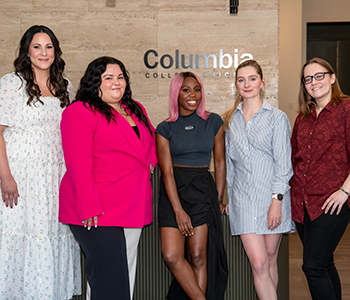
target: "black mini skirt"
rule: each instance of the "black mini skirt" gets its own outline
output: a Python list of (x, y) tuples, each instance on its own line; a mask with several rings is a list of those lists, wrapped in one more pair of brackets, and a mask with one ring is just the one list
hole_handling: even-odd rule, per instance
[[(219, 210), (218, 195), (216, 185), (210, 172), (207, 167), (173, 167), (174, 174), (177, 190), (181, 205), (186, 213), (190, 216), (193, 228), (195, 227), (210, 223), (213, 203)], [(177, 224), (175, 214), (164, 185), (163, 179), (161, 177), (160, 188), (160, 193), (158, 209), (158, 219), (160, 227), (169, 227), (178, 228)]]

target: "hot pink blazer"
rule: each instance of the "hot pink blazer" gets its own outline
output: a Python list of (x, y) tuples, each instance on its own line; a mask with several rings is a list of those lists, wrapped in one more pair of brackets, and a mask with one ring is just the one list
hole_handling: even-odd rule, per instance
[[(98, 112), (93, 112), (81, 102), (75, 102), (64, 110), (62, 117), (61, 126), (62, 143), (67, 170), (61, 182), (59, 200), (59, 220), (63, 223), (81, 225), (84, 220), (98, 215), (98, 226), (115, 226), (140, 228), (152, 222), (152, 192), (150, 168), (150, 162), (154, 167), (157, 163), (155, 141), (155, 136), (151, 137), (149, 129), (133, 115), (132, 116), (140, 132), (140, 139), (126, 120), (116, 112), (115, 116), (117, 123), (112, 121), (108, 124), (106, 118)], [(146, 111), (139, 102), (146, 116)], [(153, 132), (154, 128), (150, 125)]]

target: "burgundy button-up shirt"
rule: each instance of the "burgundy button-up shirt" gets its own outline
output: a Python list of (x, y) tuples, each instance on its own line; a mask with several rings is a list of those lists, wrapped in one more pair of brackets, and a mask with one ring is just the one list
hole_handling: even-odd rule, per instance
[[(306, 119), (302, 119), (302, 115), (299, 114), (294, 125), (291, 142), (292, 146), (292, 162), (294, 171), (294, 175), (290, 181), (291, 191), (292, 217), (295, 222), (303, 223), (304, 217), (304, 206), (306, 209), (312, 221), (320, 216), (323, 212), (321, 208), (326, 199), (342, 185), (350, 172), (350, 99), (345, 99), (341, 104), (334, 106), (329, 102), (317, 117), (315, 109), (312, 109), (310, 117)], [(350, 208), (349, 200), (347, 202)]]

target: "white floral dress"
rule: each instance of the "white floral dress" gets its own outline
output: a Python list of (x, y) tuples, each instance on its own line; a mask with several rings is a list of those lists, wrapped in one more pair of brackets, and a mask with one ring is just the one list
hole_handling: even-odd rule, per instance
[(17, 184), (19, 195), (18, 205), (12, 208), (6, 207), (2, 199), (0, 205), (0, 299), (27, 299), (44, 300), (51, 299), (60, 300), (71, 299), (74, 294), (80, 294), (81, 287), (80, 270), (80, 250), (70, 231), (68, 226), (58, 222), (59, 186), (62, 177), (65, 172), (65, 167), (60, 134), (60, 125), (62, 109), (58, 98), (48, 97), (42, 97), (43, 104), (37, 102), (28, 106), (24, 83), (13, 73), (9, 73), (0, 79), (0, 124), (7, 126), (3, 134), (5, 139), (8, 160), (11, 172)]

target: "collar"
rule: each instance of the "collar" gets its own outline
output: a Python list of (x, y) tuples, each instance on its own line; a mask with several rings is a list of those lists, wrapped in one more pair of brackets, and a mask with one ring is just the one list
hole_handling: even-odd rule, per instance
[[(261, 107), (258, 111), (257, 113), (258, 113), (262, 110), (272, 110), (273, 108), (273, 106), (271, 104), (264, 100), (261, 101), (263, 102)], [(243, 113), (242, 109), (243, 103), (243, 101), (241, 101), (237, 107), (236, 111), (238, 110), (242, 112)]]
[[(336, 106), (334, 106), (331, 102), (330, 100), (328, 104), (327, 102), (327, 105), (323, 108), (321, 112), (324, 110), (326, 110), (332, 113), (336, 108)], [(316, 114), (316, 106), (314, 105), (310, 112), (310, 116), (311, 115), (316, 118), (317, 117)]]

